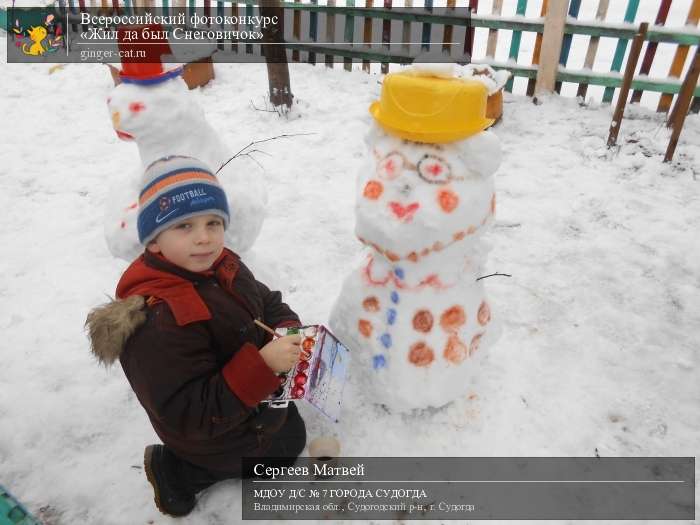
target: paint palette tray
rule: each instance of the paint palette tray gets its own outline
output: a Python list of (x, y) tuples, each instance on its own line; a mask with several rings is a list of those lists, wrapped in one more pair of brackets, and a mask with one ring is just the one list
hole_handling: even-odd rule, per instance
[(298, 334), (302, 336), (302, 354), (282, 385), (266, 402), (272, 407), (286, 406), (289, 401), (303, 400), (309, 403), (333, 421), (339, 420), (343, 389), (345, 384), (347, 367), (349, 363), (349, 351), (324, 325), (310, 325), (298, 328), (286, 328), (286, 335)]

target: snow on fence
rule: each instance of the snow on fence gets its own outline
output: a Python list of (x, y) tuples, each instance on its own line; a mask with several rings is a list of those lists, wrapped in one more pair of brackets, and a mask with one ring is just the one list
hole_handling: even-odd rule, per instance
[[(410, 63), (420, 51), (440, 49), (456, 61), (488, 64), (496, 69), (507, 69), (516, 77), (527, 78), (526, 94), (532, 96), (536, 89), (560, 91), (563, 82), (578, 84), (577, 95), (584, 98), (590, 85), (605, 87), (602, 102), (610, 103), (623, 82), (622, 68), (628, 45), (639, 29), (637, 15), (641, 0), (613, 0), (626, 3), (623, 23), (606, 22), (610, 0), (598, 0), (595, 20), (578, 19), (582, 0), (541, 0), (541, 16), (536, 18), (525, 16), (528, 0), (518, 0), (514, 13), (503, 13), (503, 0), (492, 0), (491, 13), (479, 8), (479, 0), (448, 0), (439, 14), (432, 0), (357, 0), (325, 0), (325, 6), (314, 0), (279, 2), (285, 13), (284, 37), (290, 60), (315, 64), (321, 55), (326, 66), (333, 67), (336, 60), (343, 62), (345, 69), (351, 70), (354, 62), (361, 62), (363, 70), (370, 71), (372, 62), (380, 64), (381, 72), (387, 73), (390, 63)], [(632, 102), (639, 102), (644, 91), (662, 93), (657, 110), (668, 113), (675, 95), (682, 90), (681, 76), (692, 48), (700, 45), (700, 32), (697, 27), (700, 16), (700, 0), (692, 0), (684, 27), (671, 28), (664, 26), (674, 0), (657, 0), (658, 11), (646, 34), (642, 62), (631, 82)], [(73, 13), (92, 7), (131, 12), (157, 7), (198, 12), (207, 16), (257, 15), (259, 9), (254, 0), (234, 2), (230, 0), (90, 0), (68, 0), (68, 6)], [(649, 77), (659, 42), (676, 45), (673, 61), (666, 77)], [(574, 36), (590, 37), (583, 67), (578, 69), (567, 67)], [(219, 53), (261, 54), (259, 45), (218, 41)], [(533, 33), (537, 36), (531, 58), (523, 62), (520, 49), (523, 33)], [(475, 56), (475, 30), (481, 28), (488, 31), (483, 56)], [(612, 57), (600, 56), (600, 38), (614, 38), (618, 42)], [(501, 41), (510, 38), (507, 60), (496, 60), (496, 49)], [(700, 112), (700, 86), (696, 86), (691, 95), (690, 112)], [(611, 63), (608, 72), (593, 71), (595, 61)], [(514, 85), (512, 77), (505, 89), (512, 92)], [(223, 27), (228, 30), (244, 30), (244, 27)]]

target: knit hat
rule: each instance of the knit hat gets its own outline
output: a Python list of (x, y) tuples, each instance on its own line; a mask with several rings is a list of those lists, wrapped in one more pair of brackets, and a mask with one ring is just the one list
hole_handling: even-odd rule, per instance
[(137, 225), (140, 244), (147, 245), (160, 233), (176, 223), (196, 215), (211, 214), (220, 216), (224, 222), (224, 229), (229, 225), (229, 210), (226, 194), (213, 173), (204, 163), (194, 158), (183, 156), (168, 156), (155, 161), (145, 169), (142, 181), (142, 189), (139, 196), (139, 207)]

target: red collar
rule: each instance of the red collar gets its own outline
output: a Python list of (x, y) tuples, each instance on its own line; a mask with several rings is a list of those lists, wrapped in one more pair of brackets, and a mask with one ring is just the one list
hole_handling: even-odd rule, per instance
[(117, 286), (116, 293), (117, 298), (122, 299), (134, 295), (151, 296), (165, 301), (171, 309), (178, 325), (182, 326), (194, 322), (208, 320), (212, 317), (210, 311), (196, 290), (194, 283), (201, 282), (214, 277), (225, 290), (233, 294), (233, 282), (240, 265), (238, 256), (233, 252), (225, 248), (222, 253), (213, 264), (210, 270), (203, 272), (191, 272), (172, 263), (159, 254), (153, 254), (147, 250), (129, 266), (122, 276)]

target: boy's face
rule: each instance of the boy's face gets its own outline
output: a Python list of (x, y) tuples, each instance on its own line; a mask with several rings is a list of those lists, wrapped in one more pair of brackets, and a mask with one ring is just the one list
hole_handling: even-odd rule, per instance
[(147, 247), (151, 253), (160, 253), (169, 261), (191, 272), (200, 272), (209, 269), (222, 252), (224, 245), (224, 220), (217, 215), (209, 214), (192, 217), (177, 223), (159, 234)]

